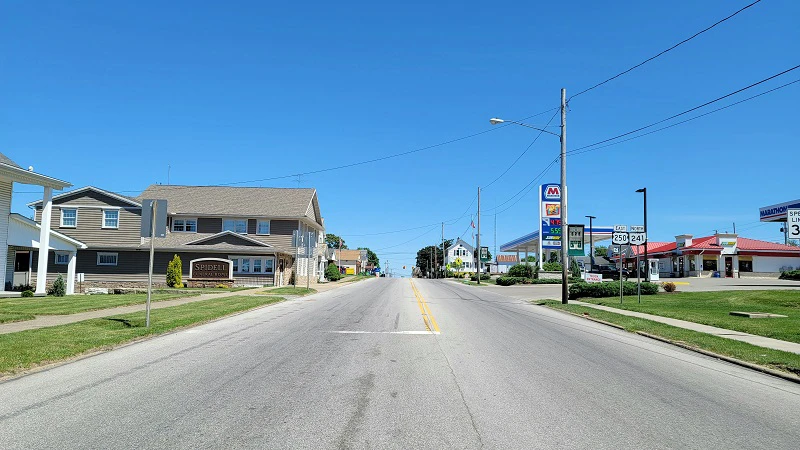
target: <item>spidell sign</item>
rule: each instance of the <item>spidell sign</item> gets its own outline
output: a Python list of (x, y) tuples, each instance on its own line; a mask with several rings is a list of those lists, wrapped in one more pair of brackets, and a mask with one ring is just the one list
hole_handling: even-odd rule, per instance
[(190, 261), (190, 270), (189, 279), (229, 280), (233, 279), (233, 270), (232, 261), (230, 260), (214, 258), (204, 258)]

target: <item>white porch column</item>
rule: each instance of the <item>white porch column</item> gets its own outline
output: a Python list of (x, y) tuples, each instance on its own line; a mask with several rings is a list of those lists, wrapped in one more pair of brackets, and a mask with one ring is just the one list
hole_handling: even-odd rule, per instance
[(52, 187), (44, 187), (43, 208), (41, 218), (41, 227), (40, 231), (38, 263), (37, 270), (37, 280), (35, 293), (39, 294), (46, 294), (46, 284), (48, 260), (48, 256), (52, 206)]
[(66, 295), (73, 295), (75, 290), (76, 266), (76, 258), (77, 260), (76, 252), (69, 252), (68, 269), (67, 274)]

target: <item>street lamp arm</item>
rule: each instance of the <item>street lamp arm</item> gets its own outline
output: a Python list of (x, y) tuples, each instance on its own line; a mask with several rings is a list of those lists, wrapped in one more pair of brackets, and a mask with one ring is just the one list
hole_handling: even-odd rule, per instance
[(492, 125), (504, 123), (511, 123), (525, 127), (537, 130), (543, 132), (556, 136), (560, 138), (561, 136), (560, 134), (556, 133), (540, 128), (520, 122), (510, 120), (506, 120), (494, 118), (489, 120)]

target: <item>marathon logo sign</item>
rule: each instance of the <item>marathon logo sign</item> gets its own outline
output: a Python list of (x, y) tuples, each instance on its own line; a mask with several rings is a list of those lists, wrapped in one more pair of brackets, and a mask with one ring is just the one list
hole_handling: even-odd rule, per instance
[(542, 200), (560, 200), (561, 196), (561, 190), (560, 185), (556, 184), (541, 185)]
[(793, 201), (787, 202), (784, 203), (760, 208), (760, 221), (768, 221), (778, 219), (774, 221), (785, 221), (787, 217), (788, 209), (793, 208), (800, 208), (800, 200)]

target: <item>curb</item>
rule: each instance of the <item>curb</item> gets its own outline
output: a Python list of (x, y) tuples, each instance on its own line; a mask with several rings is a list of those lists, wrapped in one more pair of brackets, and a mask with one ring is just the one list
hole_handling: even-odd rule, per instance
[(641, 331), (630, 331), (619, 325), (615, 324), (599, 319), (584, 315), (549, 307), (545, 305), (540, 305), (552, 310), (583, 318), (595, 322), (615, 328), (624, 331), (676, 346), (711, 357), (718, 359), (753, 370), (770, 375), (792, 382), (800, 384), (800, 377), (787, 372), (780, 371), (716, 353), (696, 347), (677, 341), (672, 340)]

